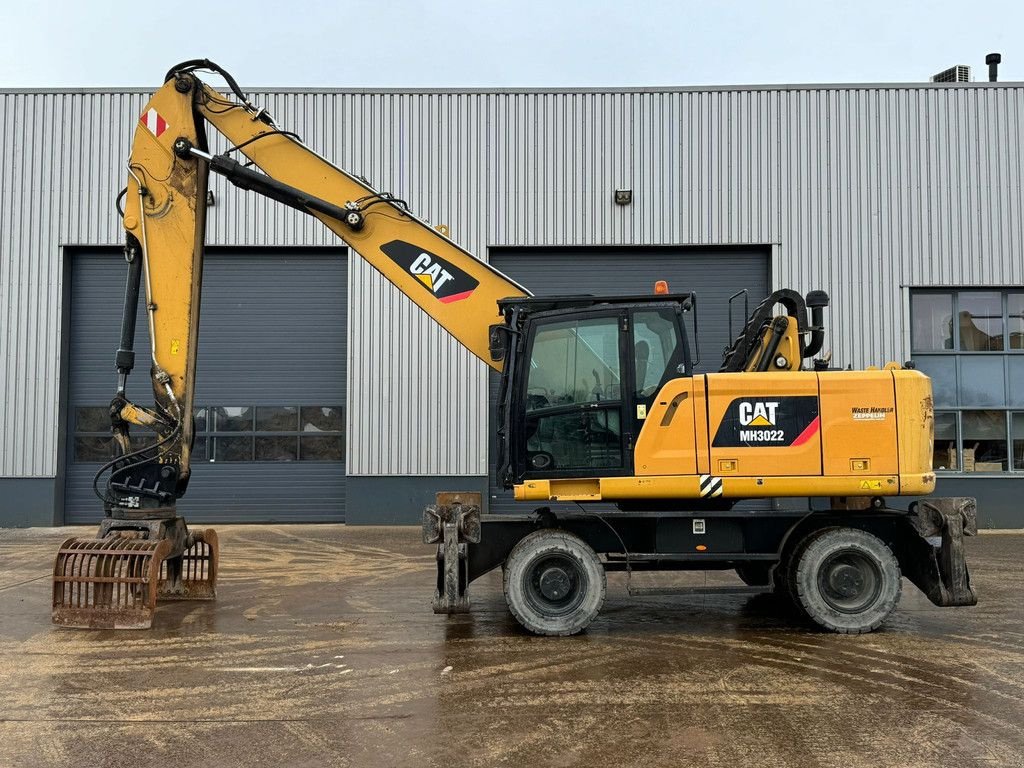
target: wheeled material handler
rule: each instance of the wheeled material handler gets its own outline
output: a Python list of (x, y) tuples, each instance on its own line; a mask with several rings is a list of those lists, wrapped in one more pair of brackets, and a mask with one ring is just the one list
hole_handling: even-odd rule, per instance
[[(212, 173), (319, 219), (482, 361), (501, 374), (496, 475), (530, 514), (486, 515), (479, 493), (445, 492), (424, 513), (423, 540), (437, 545), (436, 612), (467, 611), (469, 583), (501, 566), (509, 609), (524, 627), (539, 634), (564, 635), (582, 631), (604, 604), (606, 571), (735, 569), (748, 591), (781, 591), (821, 627), (841, 632), (864, 632), (878, 627), (898, 603), (903, 573), (938, 605), (973, 605), (962, 538), (975, 532), (974, 501), (966, 498), (933, 498), (931, 382), (922, 373), (891, 364), (880, 370), (836, 370), (821, 358), (827, 295), (777, 290), (750, 314), (715, 373), (698, 373), (697, 297), (659, 284), (652, 295), (536, 297), (417, 217), (403, 201), (332, 165), (249, 101), (232, 77), (207, 59), (173, 66), (141, 115), (134, 134), (122, 213), (128, 274), (111, 420), (119, 452), (96, 476), (105, 514), (96, 539), (71, 539), (60, 547), (54, 567), (53, 620), (68, 627), (150, 627), (158, 599), (213, 599), (219, 555), (215, 532), (190, 530), (176, 509), (189, 481), (208, 174)], [(135, 362), (135, 319), (141, 292), (145, 301), (154, 403), (146, 407), (127, 401), (125, 384)], [(198, 69), (222, 74), (231, 95), (220, 93), (197, 78)], [(154, 437), (142, 448), (132, 447), (131, 427), (148, 429)], [(229, 145), (215, 154), (207, 141), (210, 127)], [(738, 501), (772, 499), (771, 508), (747, 509)], [(901, 509), (888, 503), (899, 496), (924, 498)]]

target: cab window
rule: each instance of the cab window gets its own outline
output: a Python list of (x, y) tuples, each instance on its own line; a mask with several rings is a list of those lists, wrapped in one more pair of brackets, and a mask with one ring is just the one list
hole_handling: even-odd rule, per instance
[(527, 392), (527, 410), (597, 402), (622, 400), (622, 388), (618, 350), (619, 328), (617, 316), (563, 321), (544, 326), (536, 332), (531, 356)]
[(639, 311), (633, 314), (633, 348), (636, 384), (634, 396), (637, 401), (647, 400), (653, 397), (664, 382), (683, 373), (681, 367), (683, 360), (678, 327), (675, 315), (672, 310)]
[(533, 338), (527, 378), (524, 456), (528, 475), (621, 474), (625, 471), (621, 412), (624, 393), (620, 367), (621, 316), (608, 316), (552, 322), (538, 327)]

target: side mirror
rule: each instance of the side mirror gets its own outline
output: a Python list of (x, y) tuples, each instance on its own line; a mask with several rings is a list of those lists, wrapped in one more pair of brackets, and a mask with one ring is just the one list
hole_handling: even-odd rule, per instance
[(508, 328), (504, 325), (500, 324), (496, 324), (489, 327), (489, 352), (492, 360), (496, 362), (503, 360), (506, 355), (509, 336)]

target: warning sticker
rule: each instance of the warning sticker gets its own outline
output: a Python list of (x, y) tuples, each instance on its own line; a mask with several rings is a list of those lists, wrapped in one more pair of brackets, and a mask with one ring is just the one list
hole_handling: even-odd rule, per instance
[(144, 125), (158, 138), (166, 131), (169, 126), (162, 116), (152, 107), (140, 116), (140, 122)]

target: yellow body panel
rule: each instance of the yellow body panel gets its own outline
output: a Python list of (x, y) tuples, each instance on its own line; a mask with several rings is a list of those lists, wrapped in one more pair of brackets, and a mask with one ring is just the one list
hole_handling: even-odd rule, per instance
[[(621, 477), (565, 480), (527, 480), (514, 487), (515, 500), (552, 501), (610, 501), (634, 499), (700, 499), (700, 476)], [(810, 477), (799, 475), (793, 476), (723, 478), (723, 498), (759, 498), (813, 496), (891, 496), (899, 493), (899, 478), (894, 476), (848, 477)]]
[[(529, 480), (515, 486), (515, 499), (535, 501), (614, 501), (636, 499), (695, 499), (701, 497), (701, 474), (721, 478), (723, 498), (764, 498), (794, 496), (870, 496), (925, 495), (934, 491), (935, 477), (931, 465), (933, 421), (930, 379), (916, 371), (890, 369), (861, 371), (785, 372), (712, 374), (668, 381), (652, 404), (633, 451), (635, 476)], [(783, 432), (783, 440), (775, 443), (754, 440), (745, 444), (721, 445), (736, 434), (742, 438), (752, 432)], [(802, 417), (794, 421), (782, 405), (786, 398), (798, 398)]]
[(724, 444), (722, 424), (731, 409), (735, 409), (740, 421), (739, 435), (748, 434), (771, 437), (783, 432), (778, 409), (771, 406), (784, 398), (818, 398), (818, 375), (812, 372), (793, 372), (781, 371), (758, 373), (719, 373), (706, 375), (709, 402), (710, 474), (727, 476), (821, 475), (821, 435), (813, 419), (792, 437), (804, 437), (798, 444), (784, 447), (750, 440), (739, 446)]
[(893, 380), (889, 372), (869, 371), (838, 371), (819, 374), (821, 419), (823, 442), (823, 470), (826, 475), (855, 474), (859, 475), (896, 474), (900, 471), (896, 447), (897, 423)]
[(905, 495), (925, 495), (932, 492), (935, 486), (935, 477), (932, 467), (934, 439), (934, 420), (932, 391), (930, 379), (918, 370), (893, 370), (899, 435), (899, 461), (901, 480), (901, 493)]
[[(710, 457), (707, 447), (709, 443), (707, 412), (708, 406), (705, 377), (694, 377), (695, 383), (693, 390), (694, 399), (693, 416), (695, 423), (694, 429), (697, 448), (697, 474), (710, 474)], [(647, 427), (645, 423), (645, 429), (641, 431), (641, 438)]]
[[(681, 378), (667, 382), (649, 409), (635, 448), (635, 471), (638, 476), (676, 474), (697, 474), (697, 436), (695, 427), (693, 390), (695, 378)], [(701, 430), (702, 441), (706, 444), (706, 430)]]

